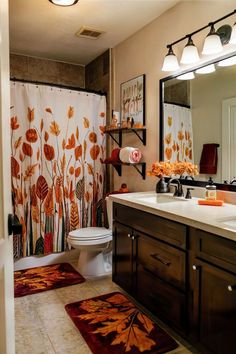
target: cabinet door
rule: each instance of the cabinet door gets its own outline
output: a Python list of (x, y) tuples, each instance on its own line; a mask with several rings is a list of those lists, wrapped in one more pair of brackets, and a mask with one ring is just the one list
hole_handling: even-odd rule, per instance
[(132, 229), (117, 222), (115, 222), (113, 226), (113, 281), (115, 282), (127, 291), (132, 292), (135, 284), (135, 280), (136, 268), (135, 264), (136, 250), (134, 237), (132, 233)]
[(200, 342), (213, 353), (222, 354), (232, 354), (236, 352), (236, 276), (230, 273), (224, 271), (218, 268), (207, 264), (203, 262), (197, 261), (192, 267), (195, 274), (194, 281), (194, 313), (195, 323), (198, 324), (198, 333)]

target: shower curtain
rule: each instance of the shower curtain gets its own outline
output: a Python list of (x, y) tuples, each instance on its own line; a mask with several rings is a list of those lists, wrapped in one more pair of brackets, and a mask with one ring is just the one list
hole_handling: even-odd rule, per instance
[(193, 137), (192, 122), (191, 109), (186, 107), (179, 106), (174, 104), (164, 103), (164, 157), (165, 161), (169, 161), (173, 162), (178, 161), (194, 162), (193, 145)]
[(67, 250), (66, 238), (70, 230), (88, 226), (102, 226), (102, 203), (104, 192), (104, 168), (102, 162), (105, 156), (105, 141), (104, 134), (106, 103), (106, 97), (96, 94), (41, 85), (11, 82), (11, 144), (12, 152), (11, 161), (12, 183), (12, 192), (14, 211), (18, 217), (23, 227), (21, 244), (15, 252), (20, 256), (25, 256), (45, 254)]

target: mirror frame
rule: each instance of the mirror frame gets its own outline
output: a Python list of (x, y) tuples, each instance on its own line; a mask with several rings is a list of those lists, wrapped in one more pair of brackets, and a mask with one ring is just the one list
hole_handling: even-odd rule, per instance
[[(236, 52), (233, 52), (219, 57), (207, 62), (205, 62), (197, 66), (181, 71), (176, 74), (171, 75), (163, 78), (159, 81), (159, 97), (160, 107), (159, 136), (160, 141), (159, 148), (159, 156), (160, 156), (159, 160), (164, 160), (164, 151), (163, 146), (164, 146), (163, 142), (164, 134), (163, 114), (164, 112), (163, 108), (164, 102), (164, 83), (169, 80), (173, 79), (180, 75), (193, 71), (211, 64), (215, 64), (222, 60), (235, 56), (236, 56)], [(185, 185), (201, 187), (205, 187), (209, 182), (205, 181), (186, 179), (181, 179), (181, 184)], [(214, 182), (217, 188), (217, 189), (227, 191), (236, 192), (236, 185), (223, 183), (218, 183)], [(168, 180), (170, 178), (165, 178)]]

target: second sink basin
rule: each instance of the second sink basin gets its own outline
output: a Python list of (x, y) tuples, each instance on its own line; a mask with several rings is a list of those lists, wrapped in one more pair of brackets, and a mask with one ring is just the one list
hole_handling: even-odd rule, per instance
[(146, 194), (148, 195), (138, 196), (135, 198), (143, 202), (155, 204), (161, 204), (177, 202), (185, 202), (188, 200), (180, 198), (171, 196), (172, 195), (165, 195), (155, 194), (157, 195), (151, 194), (150, 195)]
[(227, 217), (219, 219), (217, 221), (230, 228), (236, 230), (236, 216), (230, 216), (232, 217)]

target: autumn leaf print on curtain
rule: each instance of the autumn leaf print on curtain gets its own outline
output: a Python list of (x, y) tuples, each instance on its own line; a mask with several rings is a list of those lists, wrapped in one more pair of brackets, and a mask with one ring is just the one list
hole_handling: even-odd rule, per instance
[(12, 155), (11, 159), (12, 173), (12, 191), (15, 211), (23, 226), (23, 256), (38, 254), (46, 254), (63, 251), (67, 249), (66, 239), (69, 232), (77, 228), (89, 226), (101, 226), (102, 201), (104, 190), (104, 168), (102, 163), (105, 151), (105, 139), (104, 134), (106, 103), (105, 96), (39, 85), (16, 83), (11, 83), (11, 139)]
[(164, 161), (168, 161), (175, 162), (177, 161), (194, 162), (193, 143), (192, 117), (190, 108), (185, 107), (173, 104), (164, 103)]

